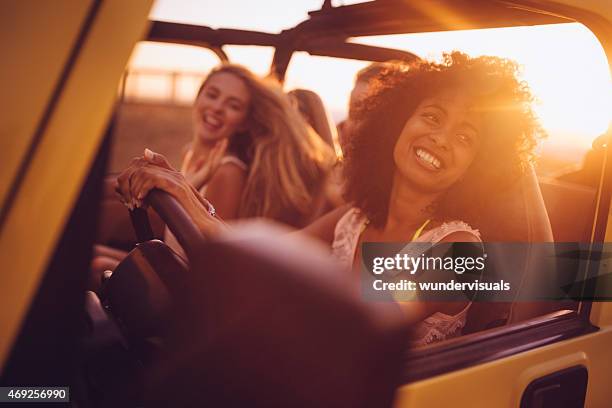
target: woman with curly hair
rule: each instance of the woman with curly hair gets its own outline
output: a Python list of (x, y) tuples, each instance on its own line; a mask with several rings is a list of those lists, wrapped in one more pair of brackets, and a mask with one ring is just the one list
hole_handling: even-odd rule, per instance
[[(510, 61), (493, 57), (473, 58), (457, 52), (445, 55), (443, 63), (420, 62), (412, 65), (394, 64), (377, 77), (372, 91), (357, 109), (355, 117), (359, 118), (347, 147), (345, 168), (346, 184), (345, 199), (353, 204), (335, 223), (332, 244), (333, 254), (347, 265), (357, 266), (360, 258), (360, 244), (364, 242), (393, 242), (410, 240), (421, 242), (479, 242), (480, 215), (487, 201), (516, 181), (528, 164), (533, 150), (542, 131), (531, 109), (532, 96), (527, 86), (516, 78), (517, 65)], [(402, 305), (410, 310), (411, 317), (420, 323), (417, 327), (417, 344), (424, 344), (458, 335), (465, 323), (469, 303), (406, 302)]]
[[(359, 270), (361, 242), (404, 242), (409, 240), (428, 243), (451, 242), (481, 242), (479, 231), (479, 214), (485, 200), (517, 180), (530, 159), (541, 130), (530, 106), (532, 97), (527, 86), (516, 78), (517, 65), (510, 61), (495, 57), (470, 58), (463, 53), (445, 54), (442, 64), (422, 61), (410, 65), (394, 64), (383, 71), (355, 113), (356, 122), (347, 146), (345, 172), (346, 180), (346, 200), (351, 204), (331, 212), (303, 230), (331, 244), (333, 255), (341, 261), (348, 270)], [(460, 335), (470, 302), (434, 302), (412, 301), (399, 303), (416, 327), (415, 345), (422, 345)], [(214, 234), (220, 224), (208, 216), (204, 206), (193, 205), (188, 210), (204, 234)], [(124, 184), (119, 188), (126, 199), (141, 192)], [(129, 177), (135, 169), (128, 169), (123, 178)]]
[(542, 131), (531, 109), (532, 96), (526, 84), (516, 79), (517, 65), (511, 61), (493, 57), (470, 58), (462, 53), (446, 54), (443, 63), (420, 62), (414, 65), (396, 65), (385, 70), (376, 80), (373, 91), (360, 106), (355, 116), (361, 118), (349, 144), (346, 161), (347, 198), (364, 213), (373, 227), (382, 228), (388, 224), (390, 214), (402, 193), (401, 185), (419, 191), (418, 198), (428, 195), (427, 205), (420, 209), (440, 220), (459, 219), (477, 225), (485, 197), (494, 195), (516, 181), (532, 157), (532, 152)]

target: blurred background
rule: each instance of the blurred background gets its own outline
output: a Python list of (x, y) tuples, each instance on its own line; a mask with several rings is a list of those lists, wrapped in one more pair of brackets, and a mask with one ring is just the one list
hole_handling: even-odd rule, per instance
[[(444, 51), (459, 50), (472, 55), (494, 55), (515, 59), (521, 66), (522, 76), (537, 97), (536, 111), (549, 135), (539, 148), (538, 175), (542, 177), (561, 177), (582, 167), (586, 155), (596, 138), (606, 132), (610, 122), (612, 109), (612, 82), (604, 52), (594, 35), (583, 25), (573, 23), (541, 26), (352, 38), (353, 42), (407, 50), (423, 58), (439, 59)], [(191, 135), (190, 108), (200, 83), (210, 69), (221, 61), (212, 51), (201, 47), (143, 42), (135, 48), (119, 89), (120, 101), (115, 131), (115, 139), (110, 172), (120, 171), (133, 156), (141, 154), (143, 148), (148, 147), (166, 154), (175, 165), (180, 164), (184, 145), (189, 142)], [(211, 1), (193, 0), (157, 0), (151, 12), (150, 19), (208, 26), (212, 28), (233, 28), (278, 33), (308, 18), (308, 12), (321, 8), (322, 0), (293, 0), (289, 3), (278, 0), (269, 0), (254, 2), (242, 0)], [(314, 56), (297, 51), (291, 59), (284, 85), (286, 91), (296, 88), (309, 89), (319, 94), (337, 124), (346, 117), (348, 100), (356, 72), (369, 62), (346, 59)], [(223, 46), (231, 62), (241, 63), (260, 75), (267, 75), (273, 55), (273, 47), (251, 46)], [(334, 1), (333, 6), (351, 4), (359, 1)]]

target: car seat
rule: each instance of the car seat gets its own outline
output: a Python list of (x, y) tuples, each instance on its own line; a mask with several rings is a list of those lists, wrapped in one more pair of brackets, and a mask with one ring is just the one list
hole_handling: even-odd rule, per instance
[[(553, 242), (553, 234), (550, 221), (534, 170), (530, 165), (515, 183), (489, 202), (481, 217), (480, 231), (485, 242), (504, 243), (514, 242), (519, 243), (538, 243)], [(552, 306), (548, 304), (517, 302), (480, 302), (476, 301), (470, 308), (464, 333), (471, 333), (513, 322), (518, 318), (522, 319), (535, 317)], [(537, 253), (530, 254), (524, 253), (518, 268), (516, 261), (508, 262), (509, 251), (503, 250), (502, 246), (490, 246), (487, 250), (499, 251), (495, 254), (488, 254), (487, 262), (495, 272), (495, 280), (503, 280), (514, 283), (513, 294), (514, 299), (520, 298), (521, 292), (527, 290), (530, 286), (537, 285), (540, 280), (535, 278), (542, 275), (540, 260)], [(529, 250), (526, 245), (524, 250)]]

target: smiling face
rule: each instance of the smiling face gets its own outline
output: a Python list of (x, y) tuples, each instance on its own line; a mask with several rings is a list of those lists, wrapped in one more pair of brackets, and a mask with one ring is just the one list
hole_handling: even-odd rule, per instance
[(480, 146), (480, 130), (481, 124), (480, 115), (474, 112), (470, 100), (457, 91), (447, 91), (423, 100), (412, 115), (406, 122), (396, 144), (393, 152), (396, 169), (396, 176), (422, 191), (436, 193), (444, 191), (462, 178), (473, 161)]
[(207, 144), (213, 143), (224, 138), (228, 138), (238, 131), (243, 130), (250, 107), (251, 97), (249, 90), (243, 80), (232, 73), (224, 72), (218, 72), (209, 77), (196, 99), (193, 112), (194, 134), (194, 141)]

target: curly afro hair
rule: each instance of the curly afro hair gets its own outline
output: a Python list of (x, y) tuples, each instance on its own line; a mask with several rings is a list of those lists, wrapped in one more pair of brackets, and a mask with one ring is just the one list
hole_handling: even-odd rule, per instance
[(345, 174), (346, 179), (345, 198), (361, 209), (374, 227), (382, 228), (386, 222), (395, 167), (393, 153), (396, 142), (406, 122), (423, 100), (445, 90), (457, 90), (469, 96), (482, 117), (481, 144), (474, 160), (462, 179), (445, 192), (434, 206), (434, 217), (440, 221), (459, 219), (478, 225), (478, 215), (487, 201), (516, 181), (533, 157), (533, 150), (539, 139), (545, 135), (531, 107), (533, 97), (526, 83), (517, 79), (518, 64), (510, 60), (489, 56), (473, 58), (459, 52), (445, 53), (442, 63), (419, 61), (412, 64), (397, 63), (387, 66), (372, 82), (369, 93), (356, 108), (346, 149)]

